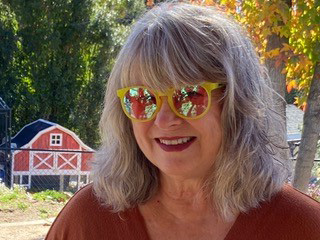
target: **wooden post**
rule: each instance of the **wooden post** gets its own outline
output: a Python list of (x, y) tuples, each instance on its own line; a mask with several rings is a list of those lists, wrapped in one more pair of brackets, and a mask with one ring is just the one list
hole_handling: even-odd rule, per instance
[(64, 175), (60, 175), (60, 176), (59, 191), (62, 192), (64, 191)]
[(77, 190), (81, 189), (80, 188), (80, 174), (78, 174), (77, 177)]

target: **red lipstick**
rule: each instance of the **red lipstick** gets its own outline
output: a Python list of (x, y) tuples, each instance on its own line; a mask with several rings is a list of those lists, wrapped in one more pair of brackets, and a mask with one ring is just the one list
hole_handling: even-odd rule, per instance
[[(156, 141), (157, 143), (164, 151), (169, 152), (178, 152), (182, 151), (186, 149), (195, 141), (196, 137), (191, 137), (191, 138), (188, 142), (175, 145), (167, 145), (160, 142), (159, 138), (156, 138)], [(161, 137), (161, 139), (166, 140), (172, 140), (182, 138), (184, 137)]]

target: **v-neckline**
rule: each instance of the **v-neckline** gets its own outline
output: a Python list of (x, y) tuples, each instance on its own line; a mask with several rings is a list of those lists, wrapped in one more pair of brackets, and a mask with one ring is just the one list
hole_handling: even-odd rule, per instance
[[(238, 232), (237, 229), (240, 229), (242, 225), (242, 221), (246, 218), (245, 214), (240, 212), (235, 221), (229, 230), (224, 239), (225, 240), (233, 240), (236, 232)], [(142, 228), (144, 232), (143, 234), (146, 238), (147, 240), (151, 240), (148, 232), (145, 220), (138, 206), (136, 206), (135, 211), (136, 211), (138, 216), (139, 222), (141, 222)]]
[[(289, 187), (285, 184), (281, 189), (280, 191), (273, 195), (271, 199), (269, 201), (265, 201), (261, 202), (260, 203), (257, 207), (253, 208), (252, 208), (247, 212), (240, 212), (235, 221), (229, 230), (224, 239), (225, 240), (230, 240), (239, 239), (239, 233), (242, 232), (241, 239), (248, 239), (245, 237), (246, 231), (243, 229), (248, 229), (248, 225), (250, 228), (250, 225), (254, 224), (258, 219), (263, 219), (264, 215), (268, 213), (270, 209), (269, 209), (271, 205), (270, 204), (278, 195), (281, 191), (285, 190), (286, 191)], [(146, 236), (146, 239), (150, 240), (145, 220), (142, 215), (138, 206), (137, 205), (136, 209), (138, 216), (139, 219), (142, 224), (142, 227), (144, 231), (144, 235)], [(265, 209), (262, 212), (261, 209)]]

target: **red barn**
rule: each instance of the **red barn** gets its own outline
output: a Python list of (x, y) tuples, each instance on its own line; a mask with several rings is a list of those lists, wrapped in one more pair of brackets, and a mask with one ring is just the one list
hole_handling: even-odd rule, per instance
[(19, 184), (34, 189), (49, 189), (66, 190), (72, 185), (77, 189), (83, 184), (89, 183), (89, 162), (92, 157), (94, 150), (83, 143), (75, 133), (57, 124), (41, 119), (40, 119), (23, 127), (12, 140), (14, 147), (26, 149), (27, 150), (17, 150), (13, 152), (12, 172), (11, 183)]

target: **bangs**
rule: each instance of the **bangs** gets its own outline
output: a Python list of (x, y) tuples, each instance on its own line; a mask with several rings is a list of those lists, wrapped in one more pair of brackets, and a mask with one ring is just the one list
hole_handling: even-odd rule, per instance
[[(128, 42), (127, 50), (134, 54), (128, 54), (124, 55), (125, 67), (126, 71), (122, 71), (122, 87), (137, 85), (144, 85), (159, 91), (164, 91), (171, 87), (178, 88), (185, 85), (195, 85), (206, 81), (213, 82), (225, 82), (225, 72), (221, 64), (216, 57), (217, 51), (208, 51), (208, 45), (214, 46), (210, 43), (210, 37), (203, 33), (195, 32), (187, 28), (183, 22), (176, 22), (164, 21), (160, 18), (156, 22), (139, 32), (134, 41)], [(203, 41), (202, 48), (196, 47), (195, 42)], [(201, 37), (196, 35), (206, 35)]]

